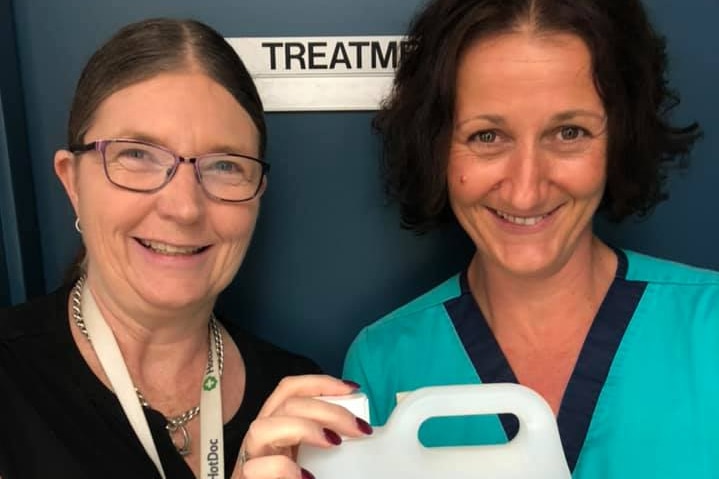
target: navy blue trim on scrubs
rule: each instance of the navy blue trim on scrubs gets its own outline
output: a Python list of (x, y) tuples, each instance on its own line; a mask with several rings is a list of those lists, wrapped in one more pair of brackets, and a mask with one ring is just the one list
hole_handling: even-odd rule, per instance
[[(564, 451), (570, 470), (574, 469), (591, 421), (599, 395), (605, 382), (614, 357), (627, 327), (646, 288), (647, 283), (625, 280), (629, 261), (622, 250), (615, 250), (618, 259), (617, 272), (590, 328), (567, 386), (560, 406), (557, 421)], [(483, 383), (512, 382), (516, 383), (517, 379), (496, 340), (485, 318), (470, 291), (466, 271), (460, 275), (461, 295), (444, 304), (465, 349)], [(508, 438), (513, 438), (519, 429), (515, 416), (499, 415)]]
[[(461, 292), (460, 296), (444, 303), (445, 308), (471, 361), (478, 375), (483, 383), (518, 383), (517, 379), (493, 334), (469, 288), (466, 270), (459, 276)], [(509, 414), (500, 414), (499, 418), (509, 441), (517, 435), (519, 425), (517, 417)]]

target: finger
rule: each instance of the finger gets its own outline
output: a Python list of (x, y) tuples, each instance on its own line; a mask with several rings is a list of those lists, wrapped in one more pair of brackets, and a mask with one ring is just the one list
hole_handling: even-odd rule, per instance
[(302, 477), (302, 472), (295, 462), (283, 455), (276, 455), (274, 456), (266, 456), (249, 460), (245, 463), (238, 462), (235, 467), (230, 479), (265, 479), (269, 478), (274, 479)]
[(276, 479), (314, 479), (314, 476), (308, 471), (302, 469), (293, 461), (285, 456), (278, 455), (276, 456), (265, 456), (249, 460), (240, 471), (236, 469), (235, 473), (240, 472), (237, 476), (233, 473), (232, 479), (265, 479), (269, 478)]
[(282, 416), (274, 416), (266, 418), (255, 420), (250, 426), (244, 440), (244, 447), (249, 458), (257, 458), (261, 456), (270, 456), (280, 454), (293, 456), (292, 448), (302, 443), (324, 448), (339, 444), (343, 442), (337, 432), (323, 426), (312, 420), (300, 417)]
[(308, 397), (319, 396), (345, 395), (353, 392), (357, 389), (357, 385), (326, 375), (304, 375), (300, 376), (289, 376), (282, 379), (273, 392), (265, 402), (257, 417), (262, 417), (271, 415), (284, 401), (291, 397), (300, 396)]
[(319, 399), (304, 397), (292, 397), (281, 404), (274, 412), (274, 416), (285, 416), (298, 417), (312, 420), (317, 423), (326, 428), (332, 429), (342, 435), (350, 437), (358, 437), (372, 433), (372, 428), (363, 420), (358, 418), (344, 407), (336, 404), (326, 402)]

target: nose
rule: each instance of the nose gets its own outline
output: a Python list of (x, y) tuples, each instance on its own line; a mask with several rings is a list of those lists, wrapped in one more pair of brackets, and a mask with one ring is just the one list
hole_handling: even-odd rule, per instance
[(518, 212), (530, 212), (542, 203), (548, 188), (549, 170), (550, 166), (547, 159), (543, 157), (541, 149), (533, 140), (525, 143), (520, 143), (516, 149), (512, 152), (506, 164), (506, 170), (500, 191), (503, 201), (514, 208)]
[(202, 216), (205, 207), (206, 197), (198, 180), (194, 164), (187, 162), (183, 162), (178, 165), (173, 178), (161, 189), (157, 193), (159, 197), (157, 203), (157, 210), (161, 216), (182, 224), (191, 224), (195, 222)]

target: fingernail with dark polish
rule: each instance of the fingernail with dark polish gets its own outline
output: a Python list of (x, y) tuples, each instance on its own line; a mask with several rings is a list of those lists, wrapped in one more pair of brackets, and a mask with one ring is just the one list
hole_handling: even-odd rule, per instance
[(355, 389), (360, 389), (361, 386), (357, 383), (353, 381), (343, 379), (342, 381), (347, 385)]
[(301, 475), (302, 479), (315, 479), (315, 476), (304, 468), (301, 468)]
[(361, 418), (357, 417), (356, 418), (356, 422), (358, 427), (361, 432), (367, 435), (372, 434), (373, 430), (372, 426)]
[(338, 445), (342, 443), (342, 440), (340, 436), (335, 432), (329, 429), (325, 428), (323, 428), (323, 432), (325, 437), (327, 441), (334, 445)]

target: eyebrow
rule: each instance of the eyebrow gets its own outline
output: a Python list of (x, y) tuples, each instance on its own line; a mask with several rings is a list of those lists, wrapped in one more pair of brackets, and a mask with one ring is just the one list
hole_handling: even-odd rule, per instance
[(500, 126), (506, 124), (506, 122), (502, 116), (498, 115), (484, 114), (476, 115), (461, 121), (455, 126), (458, 128), (467, 123), (471, 121), (478, 120), (485, 120), (495, 125)]
[[(604, 122), (607, 117), (590, 110), (580, 109), (575, 109), (562, 112), (555, 114), (551, 119), (552, 122), (561, 122), (571, 120), (578, 117), (589, 117)], [(456, 125), (456, 129), (467, 123), (474, 120), (485, 120), (494, 125), (501, 126), (506, 125), (506, 121), (505, 118), (499, 115), (487, 114), (481, 114), (463, 120)]]
[(606, 120), (606, 115), (602, 115), (590, 110), (578, 109), (576, 110), (571, 110), (563, 112), (557, 114), (552, 117), (553, 121), (557, 121), (558, 122), (570, 120), (577, 117), (588, 117), (593, 118), (602, 122)]
[[(173, 151), (172, 149), (166, 146), (166, 142), (156, 137), (141, 132), (130, 130), (121, 130), (115, 138), (120, 139), (128, 139), (137, 140), (153, 144), (167, 149)], [(237, 153), (246, 154), (242, 152), (243, 149), (236, 146), (231, 146), (227, 144), (215, 144), (209, 149), (207, 153)]]

